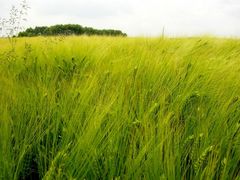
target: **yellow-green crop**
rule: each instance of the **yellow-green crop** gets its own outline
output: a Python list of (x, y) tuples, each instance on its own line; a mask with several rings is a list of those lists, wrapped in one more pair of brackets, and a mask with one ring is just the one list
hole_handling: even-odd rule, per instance
[(6, 39), (0, 39), (0, 179), (123, 179), (239, 179), (240, 173), (240, 40), (203, 37), (195, 38), (131, 38), (109, 37), (86, 37), (53, 37), (19, 38), (12, 47)]

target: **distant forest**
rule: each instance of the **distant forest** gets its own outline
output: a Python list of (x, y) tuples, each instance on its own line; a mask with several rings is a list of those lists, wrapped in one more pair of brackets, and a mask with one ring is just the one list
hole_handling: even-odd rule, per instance
[(19, 37), (26, 37), (41, 36), (45, 36), (64, 35), (87, 35), (92, 36), (90, 35), (109, 36), (127, 36), (127, 34), (119, 30), (105, 29), (100, 30), (89, 27), (84, 27), (80, 25), (74, 24), (68, 24), (64, 25), (56, 25), (48, 27), (46, 26), (37, 27), (33, 28), (29, 28), (24, 31), (19, 33), (18, 36)]

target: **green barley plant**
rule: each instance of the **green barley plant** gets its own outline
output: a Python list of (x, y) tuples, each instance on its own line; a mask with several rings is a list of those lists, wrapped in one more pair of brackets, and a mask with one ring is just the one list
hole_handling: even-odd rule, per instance
[(56, 179), (202, 179), (239, 179), (240, 175), (240, 62), (240, 41), (236, 39), (224, 39), (207, 37), (189, 38), (141, 38), (69, 36), (61, 40), (51, 37), (18, 38), (15, 47), (15, 61), (8, 61), (8, 52), (12, 48), (7, 39), (0, 39), (0, 179), (43, 179), (47, 180)]

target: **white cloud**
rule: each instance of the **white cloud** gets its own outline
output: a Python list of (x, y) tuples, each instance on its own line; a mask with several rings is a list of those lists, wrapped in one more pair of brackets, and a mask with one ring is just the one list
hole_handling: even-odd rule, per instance
[[(165, 33), (173, 36), (182, 35), (193, 35), (208, 34), (228, 36), (240, 36), (240, 25), (239, 21), (240, 17), (240, 0), (166, 0), (85, 0), (50, 0), (29, 0), (29, 5), (31, 9), (29, 13), (29, 20), (28, 24), (32, 26), (41, 25), (49, 25), (61, 23), (77, 23), (86, 26), (90, 26), (98, 28), (111, 28), (120, 29), (126, 32), (130, 35), (139, 35), (156, 36), (161, 34), (163, 27), (165, 27)], [(17, 0), (0, 0), (0, 5), (1, 9), (0, 13), (0, 17), (7, 13), (6, 9)]]

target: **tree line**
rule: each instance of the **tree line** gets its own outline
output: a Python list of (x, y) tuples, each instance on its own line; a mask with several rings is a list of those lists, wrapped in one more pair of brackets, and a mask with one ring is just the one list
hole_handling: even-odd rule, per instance
[(84, 27), (80, 25), (76, 24), (68, 24), (64, 25), (60, 24), (61, 25), (56, 25), (48, 27), (46, 26), (42, 26), (33, 28), (29, 28), (24, 31), (19, 33), (18, 36), (19, 37), (26, 37), (41, 36), (45, 36), (64, 35), (87, 35), (91, 36), (92, 35), (111, 36), (127, 36), (127, 34), (119, 30), (105, 29), (100, 30), (89, 27)]

